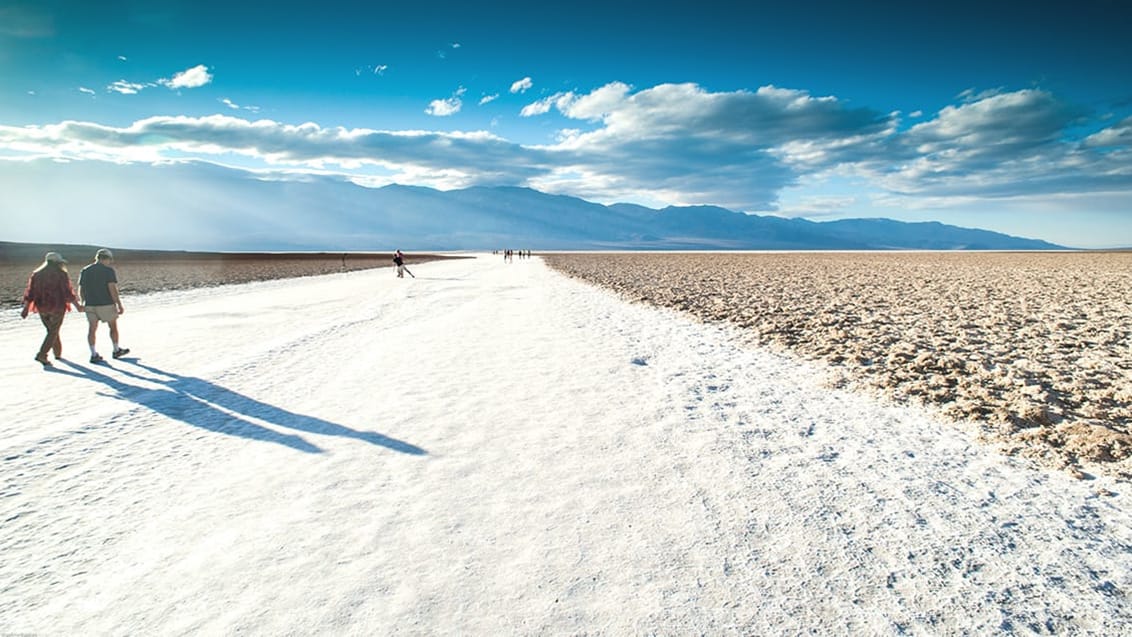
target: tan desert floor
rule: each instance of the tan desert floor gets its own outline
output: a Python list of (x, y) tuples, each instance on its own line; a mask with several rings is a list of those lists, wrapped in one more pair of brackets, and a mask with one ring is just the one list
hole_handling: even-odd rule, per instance
[(572, 276), (614, 289), (631, 299), (687, 311), (705, 321), (729, 322), (743, 327), (754, 343), (779, 347), (830, 363), (835, 385), (869, 387), (897, 400), (933, 404), (954, 419), (979, 425), (983, 439), (1004, 449), (1080, 475), (1089, 470), (1132, 479), (1132, 253), (1107, 253), (674, 253), (559, 254), (546, 256), (548, 264)]

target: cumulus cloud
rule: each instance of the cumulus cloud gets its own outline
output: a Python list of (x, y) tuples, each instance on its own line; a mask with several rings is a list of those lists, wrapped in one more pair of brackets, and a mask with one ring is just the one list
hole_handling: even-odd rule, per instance
[(546, 97), (523, 107), (520, 112), (521, 117), (532, 117), (545, 114), (549, 112), (553, 105), (554, 101), (554, 97)]
[(450, 116), (460, 111), (462, 107), (462, 100), (452, 96), (451, 98), (432, 100), (425, 110), (425, 113), (434, 116), (441, 117)]
[(959, 100), (906, 131), (898, 131), (898, 114), (851, 107), (831, 96), (815, 96), (805, 91), (768, 86), (752, 91), (713, 93), (693, 84), (665, 84), (638, 91), (616, 81), (585, 94), (564, 93), (546, 97), (522, 109), (528, 118), (556, 109), (562, 116), (589, 124), (589, 130), (574, 130), (560, 136), (553, 149), (571, 151), (572, 166), (561, 171), (601, 175), (606, 189), (631, 191), (651, 188), (667, 192), (670, 200), (707, 202), (745, 210), (774, 210), (780, 192), (807, 175), (844, 174), (869, 182), (878, 190), (927, 196), (1008, 197), (1035, 190), (1056, 193), (1088, 189), (1132, 189), (1132, 156), (1125, 152), (1088, 152), (1089, 147), (1124, 148), (1132, 126), (1125, 120), (1079, 143), (1066, 142), (1067, 131), (1081, 123), (1085, 113), (1041, 90), (967, 92)]
[[(524, 117), (534, 117), (553, 112), (568, 122), (544, 145), (521, 145), (488, 132), (385, 131), (323, 127), (312, 123), (295, 125), (222, 116), (199, 118), (154, 117), (120, 128), (81, 122), (0, 128), (0, 151), (73, 159), (97, 157), (127, 160), (240, 155), (288, 170), (336, 171), (354, 180), (356, 166), (377, 166), (397, 182), (447, 187), (483, 184), (523, 185), (604, 201), (645, 200), (679, 204), (715, 204), (738, 210), (771, 211), (780, 206), (779, 197), (793, 185), (819, 183), (832, 177), (853, 181), (857, 193), (938, 201), (1017, 197), (1035, 193), (1132, 192), (1132, 117), (1092, 129), (1092, 135), (1081, 135), (1087, 114), (1042, 90), (972, 92), (935, 113), (923, 113), (912, 127), (902, 128), (895, 113), (851, 106), (837, 98), (769, 85), (752, 91), (711, 92), (695, 84), (664, 84), (639, 90), (617, 81), (586, 92), (566, 92), (547, 96), (522, 108)], [(461, 86), (450, 98), (432, 101), (427, 112), (440, 117), (458, 112), (465, 89)], [(789, 199), (812, 215), (846, 205), (846, 199)], [(225, 98), (220, 101), (232, 109), (244, 108)]]
[(533, 84), (531, 77), (525, 77), (520, 80), (513, 82), (510, 88), (511, 94), (523, 93), (532, 88)]
[(560, 93), (545, 97), (523, 107), (520, 112), (521, 117), (532, 117), (548, 113), (552, 108), (557, 107), (560, 111), (565, 112), (576, 97), (571, 91), (566, 93)]
[[(194, 88), (207, 84), (212, 81), (212, 76), (204, 65), (199, 65), (174, 75), (172, 79), (163, 78), (152, 82), (132, 82), (124, 79), (115, 81), (106, 87), (107, 92), (112, 92), (124, 95), (134, 95), (147, 88), (159, 85), (163, 85), (171, 89)], [(118, 56), (119, 60), (125, 61), (125, 56)]]
[(1080, 189), (1109, 188), (1126, 188), (1132, 185), (1132, 167), (1124, 157), (1089, 151), (1098, 141), (1119, 138), (1119, 125), (1078, 143), (1067, 141), (1067, 130), (1083, 122), (1084, 111), (1060, 100), (1047, 91), (1029, 89), (1012, 92), (990, 91), (964, 96), (964, 104), (942, 108), (934, 118), (913, 127), (884, 148), (884, 154), (875, 161), (861, 163), (864, 172), (873, 174), (877, 184), (890, 192), (939, 196), (1009, 197), (1038, 192), (1069, 192)]
[(97, 93), (94, 90), (87, 87), (79, 87), (78, 90), (79, 92), (93, 96)]
[(497, 92), (496, 94), (486, 95), (480, 98), (479, 104), (481, 106), (489, 103), (498, 99), (499, 95)]
[(1132, 116), (1123, 120), (1114, 126), (1106, 128), (1094, 134), (1087, 137), (1084, 141), (1084, 145), (1089, 148), (1122, 147), (1132, 148)]
[[(592, 120), (601, 119), (619, 110), (627, 114), (633, 109), (633, 103), (627, 99), (631, 91), (631, 87), (624, 83), (614, 82), (599, 88), (586, 95), (576, 97), (572, 92), (555, 96), (556, 105), (563, 114), (573, 119)], [(660, 99), (654, 100), (643, 93), (638, 99), (649, 100), (652, 105), (657, 105), (665, 99), (660, 93), (675, 85), (663, 85), (650, 90), (659, 92), (653, 94)]]
[[(694, 84), (666, 84), (635, 92), (628, 84), (613, 82), (585, 94), (563, 93), (550, 96), (524, 107), (524, 116), (543, 114), (554, 108), (565, 117), (589, 123), (593, 129), (564, 136), (554, 148), (571, 151), (582, 163), (581, 168), (605, 175), (616, 175), (610, 187), (639, 190), (652, 187), (679, 194), (680, 202), (709, 202), (745, 210), (774, 209), (778, 191), (793, 183), (800, 171), (835, 165), (846, 152), (845, 144), (862, 146), (888, 135), (893, 128), (890, 116), (865, 109), (852, 109), (833, 98), (815, 97), (803, 91), (764, 87), (754, 92), (711, 93)], [(786, 151), (790, 143), (803, 143), (809, 146), (805, 163)]]
[(323, 128), (313, 123), (290, 125), (267, 120), (252, 121), (222, 114), (205, 117), (155, 117), (138, 121), (126, 128), (71, 121), (39, 127), (0, 126), (0, 147), (29, 155), (67, 159), (93, 158), (116, 161), (157, 161), (163, 158), (242, 156), (301, 171), (338, 166), (338, 172), (350, 176), (349, 166), (378, 166), (400, 177), (403, 182), (450, 187), (483, 184), (510, 185), (526, 183), (531, 177), (546, 171), (552, 160), (546, 151), (519, 146), (486, 132), (444, 133), (421, 131), (382, 131), (366, 129)]
[(994, 154), (1011, 153), (1049, 143), (1057, 139), (1065, 128), (1082, 116), (1082, 112), (1056, 99), (1050, 93), (1037, 90), (1024, 90), (1012, 93), (988, 95), (959, 106), (947, 106), (933, 120), (912, 127), (906, 135), (907, 143), (915, 145), (921, 153), (935, 153), (941, 150), (958, 148), (973, 149)]
[(197, 88), (208, 84), (212, 81), (213, 76), (205, 65), (198, 65), (175, 74), (171, 79), (161, 79), (157, 82), (171, 89), (192, 88)]
[(462, 97), (466, 91), (465, 87), (460, 87), (450, 98), (442, 99), (432, 100), (426, 109), (424, 113), (439, 117), (450, 116), (460, 111), (462, 107)]

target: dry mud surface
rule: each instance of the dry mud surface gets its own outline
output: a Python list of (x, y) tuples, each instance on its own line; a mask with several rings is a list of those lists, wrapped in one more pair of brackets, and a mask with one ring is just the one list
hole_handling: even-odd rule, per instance
[(563, 273), (613, 289), (630, 299), (689, 312), (701, 320), (733, 323), (754, 343), (781, 348), (831, 364), (831, 383), (874, 390), (892, 399), (933, 405), (957, 421), (976, 423), (983, 439), (1002, 449), (1085, 477), (1090, 470), (1132, 480), (1132, 253), (682, 253), (550, 254), (545, 261)]

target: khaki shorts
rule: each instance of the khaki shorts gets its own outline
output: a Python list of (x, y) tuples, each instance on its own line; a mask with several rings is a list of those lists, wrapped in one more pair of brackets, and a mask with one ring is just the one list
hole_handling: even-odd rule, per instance
[(114, 321), (120, 316), (115, 305), (91, 306), (87, 305), (85, 309), (88, 321), (93, 322), (100, 321), (109, 323)]

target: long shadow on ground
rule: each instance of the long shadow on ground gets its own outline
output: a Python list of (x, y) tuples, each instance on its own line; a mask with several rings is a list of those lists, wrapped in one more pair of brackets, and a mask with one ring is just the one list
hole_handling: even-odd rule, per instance
[(414, 455), (427, 455), (426, 451), (420, 447), (374, 432), (356, 430), (322, 419), (295, 413), (257, 400), (203, 379), (175, 374), (133, 361), (134, 366), (149, 372), (153, 376), (136, 373), (117, 365), (115, 371), (139, 380), (164, 385), (160, 388), (150, 388), (124, 382), (94, 368), (70, 363), (82, 375), (105, 384), (117, 393), (114, 397), (136, 403), (163, 415), (196, 427), (230, 435), (282, 444), (306, 453), (323, 453), (322, 449), (297, 435), (286, 434), (253, 422), (248, 418), (255, 418), (274, 426), (311, 433), (354, 438), (399, 452)]

